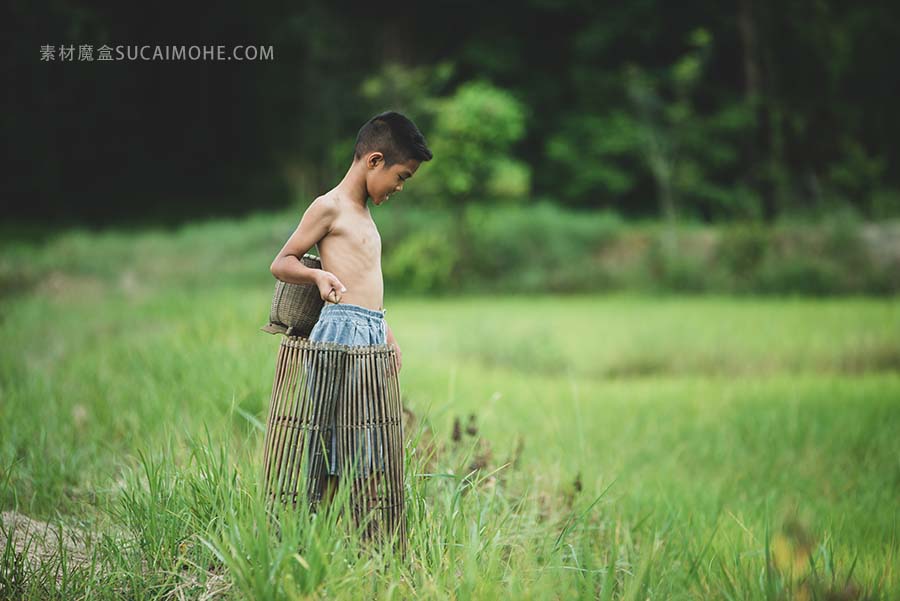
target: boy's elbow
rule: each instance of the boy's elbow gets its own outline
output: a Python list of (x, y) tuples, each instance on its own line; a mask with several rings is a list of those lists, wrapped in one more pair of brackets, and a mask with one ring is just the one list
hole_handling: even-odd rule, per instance
[(281, 279), (280, 274), (280, 266), (281, 260), (280, 262), (281, 257), (279, 257), (274, 260), (270, 266), (270, 271), (276, 279)]

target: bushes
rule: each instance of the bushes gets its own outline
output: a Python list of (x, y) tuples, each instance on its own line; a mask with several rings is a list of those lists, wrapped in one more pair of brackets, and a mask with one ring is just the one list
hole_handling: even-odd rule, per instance
[(463, 216), (464, 243), (468, 252), (469, 262), (462, 269), (466, 286), (471, 289), (500, 289), (514, 291), (582, 291), (596, 289), (600, 283), (591, 267), (592, 254), (614, 239), (622, 226), (622, 220), (614, 213), (582, 212), (561, 209), (549, 203), (543, 202), (533, 206), (488, 208), (478, 205), (469, 206)]
[(651, 246), (646, 258), (649, 279), (642, 283), (653, 289), (739, 293), (819, 295), (856, 294), (889, 294), (900, 290), (897, 265), (875, 261), (872, 251), (860, 235), (861, 227), (857, 223), (835, 221), (818, 225), (783, 225), (772, 228), (756, 223), (727, 225), (710, 228), (717, 241), (706, 251), (685, 252), (683, 248), (675, 255), (664, 254), (658, 241)]
[(446, 222), (438, 222), (435, 226), (413, 231), (399, 242), (385, 258), (383, 265), (383, 274), (386, 279), (409, 291), (416, 292), (434, 292), (445, 290), (450, 287), (453, 271), (459, 261), (458, 247), (452, 243), (446, 227)]
[[(473, 203), (461, 208), (421, 208), (403, 198), (406, 202), (386, 205), (372, 212), (382, 238), (382, 267), (387, 293), (526, 292), (584, 292), (613, 290), (822, 295), (845, 294), (894, 294), (900, 292), (900, 222), (862, 223), (845, 218), (817, 225), (784, 223), (773, 226), (751, 223), (680, 227), (673, 232), (660, 223), (628, 224), (614, 212), (569, 210), (547, 202), (522, 205)], [(0, 246), (0, 298), (34, 289), (61, 292), (116, 290), (134, 297), (150, 287), (183, 286), (197, 289), (219, 283), (266, 287), (274, 283), (267, 265), (293, 231), (301, 210), (278, 214), (260, 214), (249, 219), (201, 222), (174, 231), (154, 230), (137, 232), (73, 230), (35, 242), (13, 241)]]
[[(873, 248), (860, 234), (861, 224), (844, 220), (819, 225), (783, 224), (775, 227), (752, 223), (680, 228), (670, 233), (660, 223), (647, 226), (628, 225), (616, 213), (571, 211), (546, 202), (523, 206), (471, 204), (461, 211), (416, 209), (402, 206), (380, 210), (376, 216), (382, 231), (386, 288), (414, 292), (466, 292), (491, 291), (514, 292), (570, 292), (627, 289), (654, 292), (698, 292), (821, 295), (846, 294), (888, 294), (900, 291), (897, 262), (874, 260)], [(889, 244), (900, 244), (888, 235)]]
[(758, 223), (751, 223), (724, 228), (718, 249), (717, 258), (724, 270), (739, 277), (734, 283), (736, 289), (740, 290), (747, 282), (747, 278), (758, 271), (768, 252), (771, 244), (770, 230)]
[(890, 266), (878, 266), (860, 235), (861, 224), (851, 220), (834, 220), (817, 226), (801, 225), (784, 225), (770, 229), (758, 224), (733, 226), (723, 229), (719, 255), (723, 279), (728, 282), (727, 289), (734, 292), (787, 293), (809, 295), (884, 293), (897, 289), (896, 278), (891, 276)]

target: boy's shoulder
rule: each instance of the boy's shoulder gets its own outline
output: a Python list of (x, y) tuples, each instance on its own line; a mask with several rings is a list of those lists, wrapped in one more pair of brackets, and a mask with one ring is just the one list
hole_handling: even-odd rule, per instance
[(325, 231), (324, 236), (359, 229), (362, 225), (362, 220), (372, 222), (370, 213), (366, 210), (363, 214), (357, 211), (337, 192), (332, 190), (315, 198), (307, 209), (303, 219), (312, 221)]
[(311, 204), (310, 208), (316, 207), (317, 210), (322, 211), (335, 212), (339, 210), (338, 196), (331, 191), (316, 197)]
[(312, 203), (306, 209), (305, 214), (317, 221), (323, 221), (329, 223), (334, 221), (340, 214), (340, 206), (335, 196), (329, 192), (314, 199)]

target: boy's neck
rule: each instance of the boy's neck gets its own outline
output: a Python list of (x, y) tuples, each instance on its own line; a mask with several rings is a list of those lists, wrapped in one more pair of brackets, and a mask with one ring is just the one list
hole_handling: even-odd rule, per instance
[(342, 196), (351, 201), (353, 205), (363, 210), (367, 208), (368, 193), (366, 186), (366, 178), (365, 165), (360, 161), (354, 161), (341, 181), (334, 189)]

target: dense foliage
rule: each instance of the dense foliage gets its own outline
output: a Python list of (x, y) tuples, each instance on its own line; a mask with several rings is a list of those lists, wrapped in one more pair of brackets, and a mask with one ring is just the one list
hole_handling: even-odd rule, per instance
[[(418, 121), (437, 151), (429, 183), (419, 187), (419, 201), (438, 205), (549, 200), (573, 207), (617, 208), (629, 216), (662, 216), (672, 219), (771, 219), (784, 214), (822, 214), (847, 206), (865, 218), (877, 219), (900, 213), (900, 117), (894, 109), (899, 79), (890, 58), (900, 52), (900, 9), (896, 3), (776, 2), (769, 0), (740, 0), (735, 3), (637, 1), (625, 4), (535, 0), (514, 3), (431, 2), (390, 12), (380, 5), (352, 5), (310, 1), (266, 8), (237, 2), (219, 3), (213, 11), (181, 5), (176, 16), (165, 10), (90, 3), (7, 4), (12, 52), (3, 59), (14, 81), (1, 122), (10, 152), (13, 192), (5, 197), (15, 215), (94, 223), (127, 218), (177, 220), (214, 213), (231, 213), (312, 198), (334, 184), (347, 166), (356, 129), (369, 115), (389, 107), (406, 111)], [(106, 63), (41, 61), (41, 47), (85, 44), (251, 44), (274, 47), (274, 60), (242, 63), (125, 61)]]

